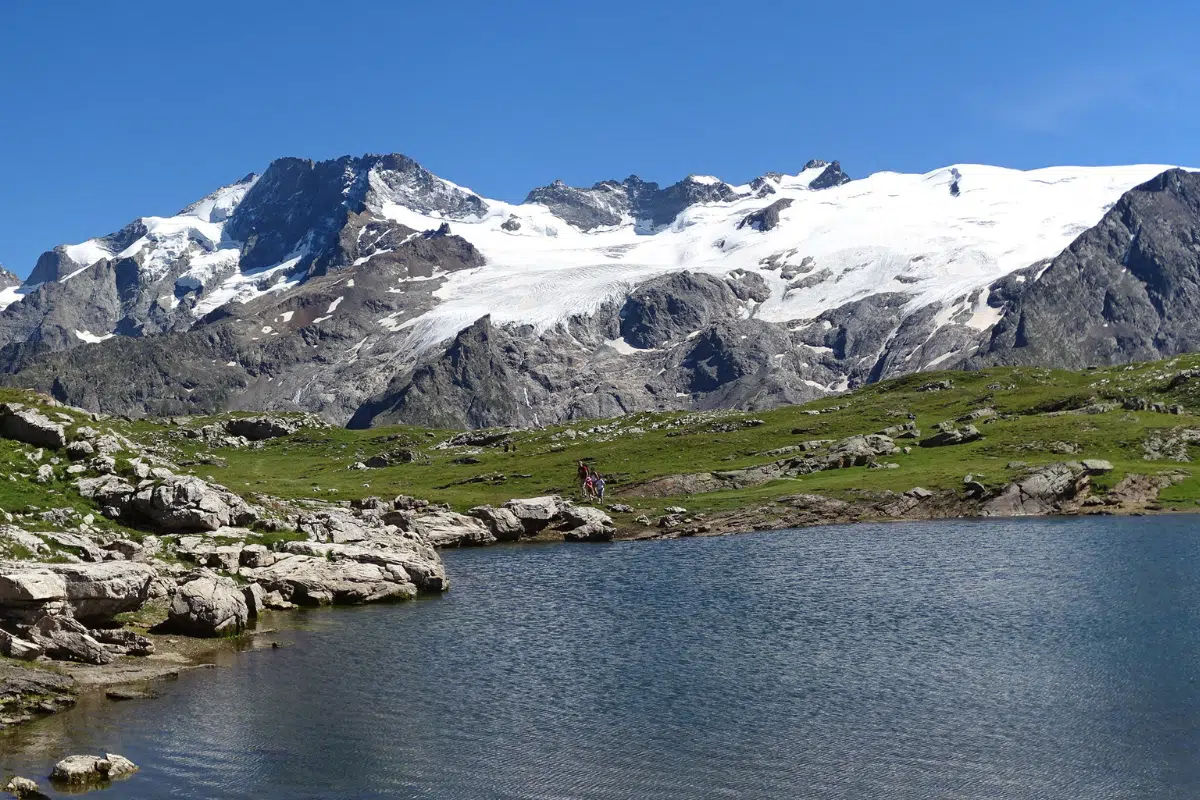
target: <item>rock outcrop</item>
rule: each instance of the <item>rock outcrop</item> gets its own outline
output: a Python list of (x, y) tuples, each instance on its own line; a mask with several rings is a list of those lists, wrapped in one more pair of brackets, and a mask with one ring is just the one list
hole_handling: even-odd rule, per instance
[(0, 403), (0, 437), (14, 440), (41, 447), (60, 448), (65, 447), (68, 442), (63, 424), (54, 422), (35, 409), (29, 408), (17, 403)]

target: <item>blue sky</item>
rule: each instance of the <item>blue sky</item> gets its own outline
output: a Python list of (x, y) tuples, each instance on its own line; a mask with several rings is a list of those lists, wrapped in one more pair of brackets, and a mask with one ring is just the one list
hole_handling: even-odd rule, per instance
[(1190, 2), (1027, 1), (751, 3), (638, 1), (413, 3), (252, 0), (237, 4), (7, 0), (0, 4), (0, 263), (24, 276), (43, 249), (108, 233), (140, 215), (168, 214), (284, 154), (315, 158), (386, 151), (405, 152), (435, 172), (489, 196), (520, 200), (531, 187), (559, 178), (578, 185), (633, 174), (667, 183), (696, 171), (740, 182), (770, 170), (796, 172), (809, 157), (838, 158), (853, 177), (881, 170), (926, 171), (951, 163), (978, 162), (1025, 168), (1055, 164), (1176, 163), (1200, 167), (1200, 48), (1195, 46), (1200, 4)]

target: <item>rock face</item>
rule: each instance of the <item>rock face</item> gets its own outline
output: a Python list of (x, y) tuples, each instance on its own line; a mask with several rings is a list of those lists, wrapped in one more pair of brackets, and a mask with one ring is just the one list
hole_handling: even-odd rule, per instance
[(738, 228), (749, 227), (765, 232), (772, 230), (778, 226), (780, 219), (780, 212), (792, 205), (794, 201), (789, 198), (781, 198), (767, 206), (746, 216), (738, 223)]
[(1045, 268), (1036, 280), (1027, 283), (972, 364), (1032, 364), (1077, 369), (1093, 365), (1157, 359), (1200, 348), (1200, 257), (1194, 245), (1200, 235), (1200, 175), (1175, 168), (1125, 194), (1095, 227), (1085, 232)]
[(1032, 472), (1028, 477), (1009, 485), (997, 496), (986, 501), (980, 509), (983, 516), (1021, 516), (1050, 514), (1063, 510), (1063, 503), (1071, 501), (1085, 493), (1090, 483), (1090, 476), (1111, 470), (1111, 464), (1102, 460), (1093, 460), (1086, 463), (1067, 462), (1050, 465)]
[(734, 310), (740, 307), (739, 300), (726, 282), (708, 275), (683, 272), (648, 281), (629, 296), (620, 313), (622, 338), (635, 348), (654, 349), (703, 328), (717, 319), (732, 316)]
[(170, 630), (192, 636), (209, 637), (240, 633), (248, 623), (249, 613), (243, 593), (231, 579), (206, 571), (198, 574), (192, 579), (178, 586), (169, 606), (167, 623)]
[(408, 528), (419, 534), (435, 547), (481, 546), (495, 543), (497, 539), (483, 522), (476, 518), (449, 511), (436, 511), (414, 517), (409, 524)]

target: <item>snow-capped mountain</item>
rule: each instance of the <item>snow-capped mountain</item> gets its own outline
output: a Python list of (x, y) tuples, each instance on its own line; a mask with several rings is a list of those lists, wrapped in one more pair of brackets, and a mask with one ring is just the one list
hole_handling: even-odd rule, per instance
[[(45, 252), (22, 287), (0, 286), (0, 363), (13, 382), (41, 386), (77, 403), (126, 412), (172, 413), (230, 407), (315, 409), (339, 421), (403, 420), (441, 424), (533, 424), (649, 408), (765, 405), (804, 400), (882, 377), (993, 359), (992, 333), (1018, 328), (1012, 314), (1070, 244), (1114, 215), (1129, 192), (1171, 169), (1160, 165), (1016, 170), (961, 164), (920, 175), (880, 173), (852, 182), (836, 162), (811, 161), (795, 175), (769, 173), (741, 186), (697, 174), (665, 188), (633, 177), (576, 189), (559, 182), (532, 190), (522, 204), (488, 199), (430, 173), (403, 155), (315, 161), (284, 158), (169, 217), (143, 217), (114, 234)], [(1164, 191), (1186, 207), (1193, 175), (1183, 175)], [(1023, 346), (1013, 334), (1006, 352)]]

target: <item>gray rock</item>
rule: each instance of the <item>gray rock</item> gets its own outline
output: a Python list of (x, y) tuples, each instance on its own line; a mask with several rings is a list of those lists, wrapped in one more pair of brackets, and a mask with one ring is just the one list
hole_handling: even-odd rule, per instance
[(66, 451), (69, 458), (79, 460), (92, 457), (95, 453), (95, 448), (88, 440), (78, 440), (67, 445)]
[(44, 567), (63, 581), (65, 600), (75, 618), (85, 621), (98, 621), (110, 619), (114, 615), (139, 609), (149, 597), (150, 587), (157, 574), (154, 568), (147, 564), (125, 561), (107, 561), (87, 564), (49, 564)]
[(163, 531), (214, 531), (224, 526), (248, 525), (258, 518), (257, 512), (238, 496), (217, 485), (211, 485), (194, 476), (173, 476), (159, 482), (143, 481), (128, 501), (128, 507), (135, 514)]
[(1020, 516), (1048, 514), (1060, 510), (1062, 502), (1072, 500), (1084, 493), (1089, 485), (1088, 471), (1077, 461), (1049, 465), (1035, 471), (1021, 480), (1008, 485), (995, 497), (985, 502), (981, 508), (983, 516)]
[(23, 777), (17, 776), (11, 779), (5, 787), (5, 791), (23, 800), (39, 800), (47, 797), (40, 790), (40, 786), (34, 781)]
[(29, 640), (36, 646), (41, 648), (48, 657), (61, 660), (67, 660), (96, 665), (108, 664), (114, 659), (114, 655), (92, 636), (89, 630), (79, 622), (71, 618), (62, 616), (44, 616), (35, 623), (28, 632)]
[(981, 439), (982, 435), (974, 425), (967, 425), (961, 428), (955, 428), (952, 423), (941, 423), (944, 427), (935, 434), (919, 441), (919, 446), (928, 448), (968, 443)]
[(34, 661), (44, 653), (44, 648), (32, 642), (17, 637), (0, 628), (0, 655), (22, 661)]
[(729, 285), (720, 279), (701, 273), (680, 272), (648, 281), (635, 289), (626, 300), (621, 312), (621, 336), (633, 347), (648, 349), (660, 347), (673, 340), (681, 339), (718, 319), (735, 316), (740, 308), (739, 300)]
[(410, 521), (410, 528), (436, 547), (479, 546), (493, 544), (498, 540), (481, 520), (450, 511), (439, 510), (417, 515)]
[(249, 613), (243, 593), (232, 580), (209, 572), (202, 572), (178, 587), (168, 609), (168, 626), (171, 630), (191, 636), (208, 637), (240, 633), (247, 624)]
[(107, 753), (103, 757), (91, 755), (76, 755), (70, 756), (56, 763), (50, 776), (52, 782), (69, 786), (84, 786), (128, 777), (138, 771), (138, 767), (121, 755)]
[(366, 563), (349, 559), (332, 560), (322, 555), (291, 555), (281, 559), (269, 567), (255, 572), (254, 578), (272, 593), (277, 592), (283, 600), (301, 605), (312, 606), (334, 604), (353, 604), (412, 599), (417, 595), (417, 590), (404, 566), (398, 563)]
[(789, 198), (781, 198), (767, 206), (744, 217), (738, 224), (737, 228), (750, 227), (763, 232), (769, 231), (778, 226), (780, 219), (780, 212), (792, 205), (793, 200)]
[(33, 408), (29, 408), (17, 403), (0, 403), (0, 437), (14, 440), (41, 447), (60, 448), (66, 446), (67, 440), (63, 425), (54, 422)]
[(1193, 245), (1200, 232), (1200, 174), (1173, 168), (1123, 195), (1095, 227), (1086, 231), (1039, 273), (1038, 280), (1024, 282), (984, 347), (972, 359), (973, 365), (1032, 364), (1072, 369), (1089, 366), (1151, 360), (1194, 350), (1200, 338), (1200, 254)]
[(566, 541), (581, 542), (611, 541), (615, 532), (615, 526), (611, 518), (599, 509), (587, 506), (571, 506), (563, 509), (561, 513), (563, 536)]
[(563, 502), (560, 497), (553, 495), (530, 498), (521, 498), (508, 500), (503, 507), (519, 520), (525, 531), (525, 535), (535, 535), (551, 525), (552, 521), (562, 512)]
[(471, 508), (468, 513), (482, 521), (497, 541), (512, 541), (521, 537), (525, 532), (525, 527), (517, 516), (507, 508), (498, 508), (488, 505)]
[(256, 619), (266, 607), (266, 600), (267, 592), (259, 583), (252, 583), (244, 588), (243, 592), (249, 619)]
[(242, 437), (250, 441), (261, 441), (286, 436), (305, 428), (319, 427), (328, 427), (315, 416), (293, 417), (264, 415), (260, 416), (229, 419), (225, 424), (225, 428), (230, 435)]

